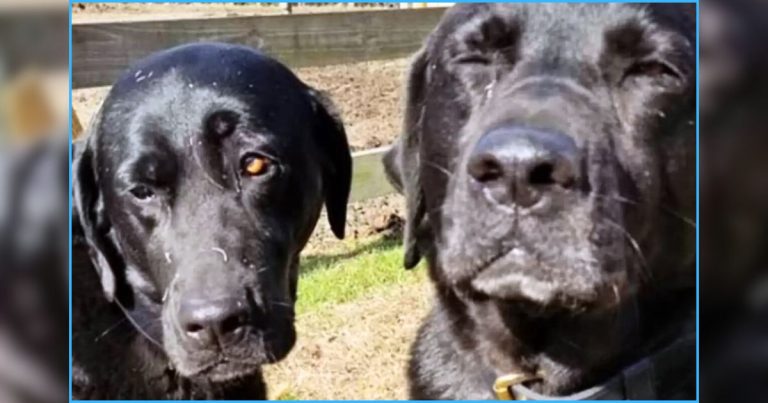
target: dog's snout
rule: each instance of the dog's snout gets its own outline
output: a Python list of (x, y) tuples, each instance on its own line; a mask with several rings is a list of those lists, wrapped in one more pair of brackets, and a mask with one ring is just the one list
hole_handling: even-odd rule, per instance
[(499, 203), (509, 203), (524, 207), (530, 207), (556, 187), (567, 189), (572, 187), (579, 177), (578, 151), (575, 142), (571, 137), (557, 132), (516, 126), (506, 126), (486, 132), (476, 144), (468, 160), (467, 169), (471, 178), (480, 184), (483, 188), (491, 190), (495, 201)]
[(179, 324), (185, 337), (205, 345), (226, 344), (239, 340), (244, 334), (249, 322), (249, 311), (247, 301), (243, 299), (231, 298), (219, 298), (215, 299), (189, 299), (181, 302), (179, 306), (178, 317)]

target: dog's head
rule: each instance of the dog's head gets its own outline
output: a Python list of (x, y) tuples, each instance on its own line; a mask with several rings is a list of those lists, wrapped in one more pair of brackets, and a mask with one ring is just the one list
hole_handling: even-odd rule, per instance
[(283, 65), (249, 48), (217, 44), (198, 44), (179, 47), (150, 56), (126, 72), (113, 86), (91, 128), (87, 143), (74, 162), (75, 209), (107, 298), (123, 305), (148, 335), (160, 342), (173, 367), (183, 376), (223, 381), (251, 373), (264, 363), (277, 361), (286, 355), (295, 341), (293, 313), (298, 273), (298, 255), (312, 233), (324, 202), (333, 232), (343, 238), (346, 206), (351, 180), (351, 159), (343, 126), (328, 100), (302, 83)]
[(471, 298), (512, 302), (538, 313), (555, 311), (584, 312), (614, 306), (646, 280), (663, 287), (693, 287), (695, 182), (695, 7), (684, 5), (467, 4), (450, 9), (413, 62), (409, 77), (404, 134), (384, 161), (393, 183), (405, 193), (408, 211), (406, 234), (406, 267), (414, 266), (423, 255), (429, 260), (432, 278), (441, 286), (450, 287)]

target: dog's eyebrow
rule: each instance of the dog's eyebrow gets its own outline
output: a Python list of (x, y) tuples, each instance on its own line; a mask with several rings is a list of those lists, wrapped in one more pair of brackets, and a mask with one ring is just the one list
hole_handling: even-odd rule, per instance
[(649, 40), (649, 26), (636, 19), (630, 19), (622, 22), (606, 30), (604, 37), (607, 51), (615, 55), (631, 58), (637, 58), (645, 56), (654, 51), (654, 43)]
[(513, 46), (519, 38), (521, 31), (521, 22), (514, 18), (507, 18), (491, 13), (476, 14), (476, 16), (459, 27), (454, 35), (455, 40), (461, 45), (480, 50), (499, 49), (507, 48)]

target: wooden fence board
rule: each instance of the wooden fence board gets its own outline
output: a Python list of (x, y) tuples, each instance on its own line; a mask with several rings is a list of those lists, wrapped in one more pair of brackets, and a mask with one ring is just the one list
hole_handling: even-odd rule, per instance
[(441, 8), (365, 11), (318, 14), (304, 14), (284, 16), (262, 16), (180, 20), (75, 24), (72, 29), (73, 57), (73, 87), (78, 88), (108, 85), (132, 62), (155, 51), (185, 43), (200, 41), (217, 41), (242, 44), (259, 48), (291, 67), (317, 66), (403, 57), (417, 50), (445, 11)]
[(358, 152), (353, 154), (353, 173), (352, 188), (350, 197), (350, 201), (360, 201), (386, 195), (395, 192), (395, 190), (386, 178), (381, 160), (384, 154), (390, 148), (386, 146), (374, 149)]

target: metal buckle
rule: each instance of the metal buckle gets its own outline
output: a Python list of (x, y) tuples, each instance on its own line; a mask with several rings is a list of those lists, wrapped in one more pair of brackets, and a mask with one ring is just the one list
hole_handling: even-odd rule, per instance
[(522, 384), (522, 383), (541, 378), (540, 374), (532, 375), (521, 373), (510, 373), (496, 378), (493, 387), (495, 393), (498, 400), (522, 400), (526, 400), (524, 396), (520, 399), (517, 398), (513, 393), (511, 388), (516, 385)]

